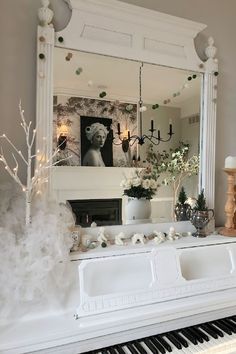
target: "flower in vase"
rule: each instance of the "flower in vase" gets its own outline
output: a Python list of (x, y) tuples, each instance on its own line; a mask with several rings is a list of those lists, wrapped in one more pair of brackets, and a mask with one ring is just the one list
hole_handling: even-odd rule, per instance
[(150, 170), (151, 169), (143, 169), (141, 170), (135, 170), (132, 175), (132, 176), (121, 181), (120, 186), (124, 189), (124, 193), (123, 194), (128, 196), (128, 197), (140, 199), (143, 198), (148, 199), (152, 199), (152, 198), (155, 194), (159, 186), (155, 178), (153, 178), (152, 174)]

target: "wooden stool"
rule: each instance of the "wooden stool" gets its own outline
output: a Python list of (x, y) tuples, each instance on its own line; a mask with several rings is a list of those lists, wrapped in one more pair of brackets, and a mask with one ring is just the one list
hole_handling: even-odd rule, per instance
[(226, 236), (235, 236), (236, 238), (236, 187), (235, 183), (236, 173), (236, 169), (225, 168), (224, 170), (227, 174), (227, 200), (225, 205), (225, 209), (226, 219), (225, 227), (219, 231), (220, 234)]

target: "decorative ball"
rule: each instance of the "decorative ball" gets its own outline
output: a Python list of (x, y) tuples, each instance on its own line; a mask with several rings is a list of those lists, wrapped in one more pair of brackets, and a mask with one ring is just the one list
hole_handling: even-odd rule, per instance
[(107, 246), (108, 245), (104, 242), (102, 242), (101, 245), (102, 248), (106, 248)]
[(45, 42), (45, 37), (44, 36), (40, 36), (39, 39), (40, 42)]
[(61, 36), (60, 37), (59, 35), (58, 40), (61, 44), (64, 40), (65, 39)]
[(193, 79), (196, 79), (197, 77), (196, 73), (195, 75), (194, 73), (192, 76)]
[(39, 59), (43, 60), (44, 58), (45, 60), (45, 55), (42, 53), (39, 54)]
[(100, 94), (99, 92), (99, 97), (102, 98), (103, 98), (108, 94), (104, 91), (103, 90)]
[(193, 80), (192, 79), (192, 77), (190, 76), (186, 79), (189, 81)]
[(218, 72), (214, 72), (214, 75), (217, 76), (220, 74)]
[(147, 107), (145, 106), (141, 106), (143, 107), (140, 107), (139, 111), (142, 112), (143, 112), (147, 111)]
[(83, 70), (80, 66), (76, 71), (76, 75), (80, 75), (82, 72)]
[(199, 68), (204, 68), (204, 64), (202, 62), (200, 65), (199, 63)]
[(159, 104), (155, 104), (151, 106), (153, 107), (152, 108), (153, 110), (159, 108)]
[(72, 59), (73, 54), (69, 52), (66, 57), (65, 56), (66, 61), (70, 61), (71, 57)]

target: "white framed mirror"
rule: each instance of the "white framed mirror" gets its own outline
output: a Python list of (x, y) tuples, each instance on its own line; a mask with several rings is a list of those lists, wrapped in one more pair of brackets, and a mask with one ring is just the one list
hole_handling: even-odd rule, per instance
[[(37, 149), (46, 153), (48, 159), (52, 155), (56, 132), (53, 123), (53, 95), (63, 101), (54, 101), (54, 115), (56, 104), (68, 104), (62, 96), (78, 97), (82, 98), (87, 97), (92, 98), (91, 93), (85, 92), (85, 87), (80, 87), (80, 93), (72, 81), (78, 79), (75, 74), (76, 68), (82, 67), (76, 58), (80, 53), (80, 58), (84, 57), (86, 62), (95, 56), (103, 59), (129, 64), (135, 68), (144, 62), (146, 68), (161, 68), (183, 73), (187, 77), (192, 73), (196, 73), (201, 79), (201, 94), (199, 100), (200, 125), (199, 129), (200, 169), (198, 190), (204, 188), (209, 207), (214, 208), (215, 171), (215, 130), (216, 108), (216, 87), (218, 64), (214, 58), (216, 49), (210, 37), (206, 51), (207, 61), (203, 63), (197, 55), (194, 46), (194, 39), (198, 33), (204, 29), (205, 25), (163, 14), (123, 3), (116, 0), (106, 2), (102, 0), (89, 0), (85, 2), (80, 0), (65, 0), (72, 10), (72, 17), (66, 28), (60, 32), (54, 33), (54, 29), (49, 25), (51, 13), (45, 1), (40, 13), (40, 20), (43, 25), (38, 27), (37, 106), (37, 120), (38, 124), (37, 143)], [(84, 167), (78, 166), (70, 168), (62, 166), (48, 171), (49, 177), (49, 192), (54, 194), (59, 201), (90, 198), (94, 196), (98, 198), (115, 198), (123, 193), (119, 186), (122, 174), (127, 172), (128, 165), (124, 165), (114, 171), (114, 167)], [(125, 103), (135, 103), (134, 95), (137, 101), (137, 94), (130, 94), (131, 90), (125, 94)], [(66, 93), (64, 82), (73, 71), (73, 77)], [(95, 95), (102, 91), (108, 86), (100, 80)], [(68, 71), (60, 70), (63, 74), (59, 78), (60, 68), (57, 63), (72, 68)], [(110, 102), (123, 98), (110, 92)], [(146, 103), (155, 103), (152, 98), (146, 97)], [(87, 75), (87, 83), (97, 79)], [(173, 82), (172, 95), (178, 89)], [(76, 164), (81, 166), (81, 157), (79, 152), (80, 161)], [(101, 181), (105, 181), (103, 189), (101, 186)], [(143, 152), (142, 160), (146, 160)], [(164, 94), (162, 102), (166, 99)], [(68, 55), (73, 57), (68, 60)], [(144, 129), (149, 129), (145, 124)], [(45, 152), (45, 140), (47, 141)]]

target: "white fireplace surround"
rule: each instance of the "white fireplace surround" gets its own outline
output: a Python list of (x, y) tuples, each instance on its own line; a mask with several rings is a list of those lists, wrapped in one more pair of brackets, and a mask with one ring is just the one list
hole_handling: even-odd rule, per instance
[[(127, 201), (127, 198), (123, 196), (123, 190), (120, 186), (120, 183), (124, 176), (130, 176), (131, 168), (106, 167), (108, 168), (92, 167), (78, 167), (60, 166), (53, 169), (51, 177), (52, 190), (54, 199), (60, 202), (64, 203), (68, 200), (85, 199), (99, 199), (122, 198), (122, 217), (123, 223), (126, 223), (125, 216), (125, 205)], [(157, 193), (157, 196), (151, 200), (152, 206), (152, 222), (168, 222), (171, 218), (171, 214), (173, 199), (172, 197), (159, 197)], [(163, 208), (162, 202), (167, 203), (167, 207)]]

